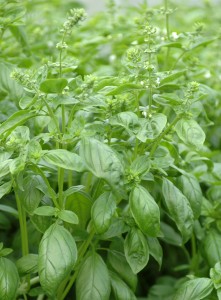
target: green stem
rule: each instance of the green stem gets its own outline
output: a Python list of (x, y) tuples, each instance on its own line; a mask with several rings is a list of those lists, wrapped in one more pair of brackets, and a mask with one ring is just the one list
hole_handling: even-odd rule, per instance
[(152, 146), (149, 156), (150, 158), (153, 157), (154, 154), (160, 142), (165, 136), (175, 125), (182, 117), (183, 115), (181, 114), (179, 115), (176, 116), (176, 117), (168, 127), (157, 137), (155, 141), (152, 145)]
[(51, 108), (48, 104), (46, 100), (44, 99), (43, 98), (44, 103), (47, 108), (49, 116), (50, 116), (54, 123), (56, 127), (59, 134), (60, 134), (60, 131), (59, 124), (56, 117), (55, 117), (54, 113)]
[(85, 254), (95, 234), (95, 232), (96, 231), (92, 230), (89, 235), (87, 240), (82, 244), (79, 250), (78, 259), (76, 264), (78, 267), (75, 271), (70, 280), (67, 286), (62, 295), (59, 299), (60, 300), (64, 300), (67, 295), (69, 291), (73, 285), (78, 275), (79, 271), (79, 263)]
[[(22, 256), (28, 255), (29, 254), (29, 250), (28, 235), (27, 228), (26, 213), (23, 207), (20, 199), (18, 193), (16, 183), (14, 185), (14, 190), (16, 201), (18, 212), (19, 221), (21, 237)], [(28, 287), (29, 290), (30, 286), (30, 275), (28, 275), (26, 276), (26, 280)]]
[(166, 22), (166, 29), (167, 35), (167, 39), (170, 40), (170, 35), (169, 20), (168, 5), (168, 0), (166, 0), (164, 1), (165, 7)]

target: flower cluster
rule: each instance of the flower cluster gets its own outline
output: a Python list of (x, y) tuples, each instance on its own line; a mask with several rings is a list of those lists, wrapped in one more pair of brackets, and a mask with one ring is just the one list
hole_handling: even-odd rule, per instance
[(86, 14), (84, 9), (71, 9), (69, 13), (69, 15), (66, 21), (64, 22), (63, 27), (60, 31), (61, 33), (70, 34), (71, 34), (72, 29), (85, 19), (87, 15)]

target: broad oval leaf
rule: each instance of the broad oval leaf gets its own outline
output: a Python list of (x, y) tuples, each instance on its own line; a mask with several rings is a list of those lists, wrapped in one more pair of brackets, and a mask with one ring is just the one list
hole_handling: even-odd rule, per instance
[(55, 208), (51, 206), (41, 206), (37, 208), (36, 208), (33, 213), (34, 214), (41, 216), (54, 216), (56, 212), (56, 208)]
[(193, 212), (194, 216), (195, 220), (196, 219), (200, 216), (202, 203), (203, 196), (202, 193), (199, 183), (195, 177), (193, 175), (189, 174), (187, 175), (181, 175), (178, 180), (178, 184), (182, 192), (186, 197), (189, 202)]
[(179, 120), (175, 126), (176, 133), (183, 142), (197, 147), (202, 146), (205, 140), (205, 133), (195, 120), (191, 119), (184, 118), (180, 120)]
[(92, 207), (91, 214), (95, 229), (98, 234), (101, 234), (105, 232), (109, 228), (111, 221), (116, 209), (116, 200), (112, 192), (105, 192), (98, 197), (94, 203)]
[(188, 201), (186, 198), (178, 188), (169, 180), (165, 178), (163, 178), (163, 183), (162, 190), (166, 206), (168, 210), (169, 214), (169, 215), (174, 222), (175, 222), (177, 227), (181, 233), (183, 238), (184, 243), (191, 237), (193, 228), (194, 219), (192, 210)]
[(68, 82), (65, 78), (58, 78), (54, 79), (47, 79), (40, 84), (40, 90), (45, 93), (61, 93), (66, 86), (67, 86)]
[(77, 278), (76, 285), (76, 300), (109, 300), (110, 292), (110, 279), (107, 267), (102, 258), (97, 253), (93, 252), (86, 258), (81, 267)]
[(123, 168), (122, 164), (119, 158), (112, 148), (105, 144), (93, 138), (84, 138), (81, 142), (80, 151), (80, 155), (85, 163), (89, 171), (91, 171), (97, 178), (102, 178), (108, 182), (115, 190), (119, 190), (121, 183), (122, 185)]
[(210, 229), (208, 233), (207, 231), (204, 241), (204, 249), (208, 263), (209, 263), (210, 267), (213, 267), (217, 262), (221, 261), (221, 236), (219, 232), (214, 229)]
[(23, 276), (28, 274), (37, 273), (38, 268), (37, 267), (38, 259), (38, 255), (36, 254), (29, 254), (22, 257), (16, 261), (16, 265), (18, 269), (20, 275)]
[(142, 270), (147, 264), (149, 259), (149, 250), (146, 238), (142, 232), (137, 228), (133, 227), (128, 233), (125, 240), (124, 244), (124, 248), (125, 256), (133, 272), (136, 274)]
[(129, 200), (131, 212), (137, 224), (142, 231), (148, 235), (153, 237), (157, 236), (160, 230), (160, 212), (159, 208), (157, 204), (153, 198), (145, 188), (139, 185), (138, 184), (131, 192), (129, 198)]
[(53, 149), (55, 150), (50, 150), (46, 152), (43, 156), (43, 159), (50, 164), (52, 164), (59, 167), (70, 170), (75, 170), (73, 171), (81, 172), (85, 170), (85, 166), (84, 163), (79, 155), (76, 154), (64, 149)]
[(135, 300), (137, 299), (132, 291), (122, 279), (118, 277), (118, 276), (116, 273), (109, 271), (111, 282), (111, 286), (113, 293), (115, 297), (115, 299), (120, 300)]
[(53, 297), (58, 289), (60, 284), (66, 277), (70, 272), (75, 264), (77, 257), (77, 250), (74, 238), (72, 236), (68, 230), (61, 226), (55, 223), (48, 228), (45, 232), (40, 243), (39, 248), (38, 266), (40, 282), (43, 289), (48, 295)]
[(144, 89), (141, 86), (133, 83), (127, 83), (125, 84), (124, 84), (120, 86), (115, 88), (106, 94), (109, 96), (110, 95), (116, 95), (131, 91), (132, 90), (139, 90)]
[(134, 113), (129, 111), (130, 112), (122, 112), (110, 118), (110, 120), (109, 120), (111, 125), (118, 125), (123, 127), (127, 130), (129, 134), (136, 134), (140, 128), (139, 120), (138, 116)]
[(73, 224), (78, 224), (79, 222), (78, 216), (72, 211), (68, 210), (63, 210), (59, 211), (57, 215), (58, 215), (58, 218), (68, 223)]
[(213, 288), (212, 280), (208, 278), (194, 278), (196, 279), (187, 280), (189, 281), (183, 283), (176, 293), (173, 299), (174, 300), (197, 300), (204, 299), (212, 292)]
[(11, 300), (16, 298), (16, 295), (17, 289), (19, 285), (19, 277), (17, 269), (14, 263), (8, 259), (1, 256), (0, 261), (0, 299), (3, 300)]

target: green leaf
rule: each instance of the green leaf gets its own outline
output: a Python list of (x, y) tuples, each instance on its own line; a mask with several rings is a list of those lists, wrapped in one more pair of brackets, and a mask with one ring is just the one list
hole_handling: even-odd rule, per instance
[(47, 79), (40, 84), (40, 90), (45, 93), (62, 93), (63, 89), (68, 85), (68, 81), (66, 79), (62, 78), (57, 78), (55, 79)]
[(166, 206), (168, 210), (169, 214), (169, 215), (174, 222), (181, 233), (183, 238), (184, 243), (191, 237), (193, 229), (193, 223), (194, 223), (192, 210), (188, 201), (184, 195), (181, 192), (172, 182), (165, 178), (163, 178), (163, 183), (162, 190)]
[(36, 116), (36, 113), (32, 112), (28, 110), (21, 110), (23, 111), (19, 111), (10, 116), (7, 120), (0, 125), (0, 136), (1, 136), (6, 133), (8, 133), (5, 135), (9, 135), (14, 128), (24, 123), (28, 120)]
[(214, 267), (210, 269), (210, 278), (212, 279), (214, 286), (216, 289), (220, 289), (221, 287), (221, 262), (217, 262)]
[(33, 211), (33, 215), (34, 214), (41, 216), (54, 216), (56, 212), (56, 208), (49, 206), (41, 206), (37, 208)]
[(192, 174), (189, 174), (185, 175), (181, 175), (178, 179), (178, 184), (182, 192), (186, 197), (189, 202), (193, 212), (194, 216), (195, 220), (196, 219), (200, 216), (201, 212), (202, 201), (203, 197), (202, 192), (198, 181)]
[(127, 261), (125, 257), (123, 243), (123, 239), (121, 238), (116, 238), (111, 244), (108, 253), (108, 261), (113, 270), (121, 277), (132, 290), (133, 291), (135, 291), (137, 286), (137, 275), (133, 273), (133, 272)]
[(122, 184), (123, 168), (122, 164), (116, 153), (108, 146), (97, 140), (93, 138), (84, 138), (81, 142), (80, 151), (80, 155), (85, 163), (89, 171), (91, 171), (97, 178), (102, 178), (108, 182), (115, 190), (119, 189), (120, 185)]
[(200, 127), (196, 121), (191, 119), (183, 118), (184, 119), (179, 120), (175, 126), (174, 128), (177, 134), (181, 140), (185, 143), (198, 147), (202, 146), (205, 140), (205, 134), (201, 127)]
[(78, 216), (72, 211), (68, 210), (63, 210), (59, 211), (57, 215), (59, 219), (60, 219), (68, 223), (73, 224), (78, 224), (79, 222)]
[(128, 231), (128, 227), (129, 228), (124, 221), (118, 218), (113, 218), (113, 219), (110, 226), (107, 231), (103, 234), (99, 236), (100, 238), (101, 239), (106, 240), (111, 238), (116, 237)]
[(13, 251), (13, 249), (9, 248), (3, 248), (5, 249), (1, 249), (0, 252), (0, 256), (6, 256), (12, 253)]
[(180, 247), (182, 246), (182, 239), (180, 235), (169, 225), (163, 222), (161, 222), (161, 230), (163, 234), (163, 236), (161, 238), (164, 242), (169, 244), (172, 245)]
[(133, 173), (139, 174), (143, 174), (147, 172), (149, 172), (150, 166), (150, 161), (146, 155), (141, 155), (143, 156), (138, 156), (132, 163), (130, 167), (130, 168)]
[(116, 200), (112, 192), (105, 192), (98, 197), (94, 203), (92, 207), (91, 214), (95, 229), (98, 234), (101, 234), (105, 232), (109, 228), (111, 221), (116, 209)]
[(3, 300), (11, 300), (16, 298), (16, 294), (19, 284), (19, 277), (17, 269), (14, 263), (8, 259), (1, 256), (0, 261), (0, 299)]
[(38, 255), (36, 254), (29, 254), (27, 255), (26, 255), (17, 260), (16, 264), (18, 271), (21, 276), (26, 276), (24, 275), (30, 274), (37, 273), (38, 269), (37, 265), (38, 263)]
[(5, 195), (9, 193), (11, 191), (12, 185), (12, 181), (8, 181), (10, 182), (7, 182), (1, 185), (0, 188), (0, 199)]
[(211, 293), (213, 289), (212, 280), (208, 278), (197, 278), (189, 280), (186, 282), (184, 282), (175, 294), (173, 300), (197, 300), (204, 299)]
[(25, 177), (23, 184), (23, 190), (19, 190), (19, 192), (18, 192), (23, 205), (26, 210), (31, 215), (38, 206), (41, 201), (43, 196), (43, 193), (39, 190), (38, 186), (42, 185), (42, 178), (38, 175), (32, 175)]
[(125, 240), (124, 245), (124, 250), (126, 259), (130, 266), (133, 272), (136, 274), (142, 270), (147, 264), (149, 259), (149, 250), (146, 238), (142, 232), (138, 229), (134, 227), (128, 233)]
[(86, 226), (91, 216), (91, 209), (92, 203), (93, 203), (91, 198), (90, 195), (82, 191), (78, 191), (80, 192), (74, 192), (73, 194), (68, 196), (66, 200), (65, 209), (73, 211), (78, 217), (79, 219), (79, 223), (77, 226), (83, 229), (84, 228), (86, 228)]
[(220, 233), (216, 230), (211, 228), (209, 231), (209, 232), (206, 233), (204, 241), (204, 249), (208, 263), (209, 263), (210, 267), (213, 267), (217, 262), (221, 261), (221, 237)]
[(122, 279), (120, 279), (116, 273), (109, 271), (111, 283), (111, 287), (116, 300), (135, 300), (137, 299), (132, 291)]
[(138, 116), (134, 113), (129, 111), (130, 112), (122, 112), (110, 118), (109, 121), (111, 125), (118, 125), (123, 127), (127, 130), (129, 134), (136, 134), (140, 128), (139, 120)]
[(10, 206), (2, 204), (0, 204), (0, 211), (3, 211), (11, 214), (15, 216), (16, 217), (18, 217), (18, 211), (14, 208)]
[(161, 113), (154, 113), (151, 118), (147, 119), (140, 119), (140, 121), (141, 129), (136, 136), (140, 141), (145, 142), (147, 138), (148, 139), (154, 139), (162, 132), (165, 127), (167, 122), (167, 116)]
[(183, 71), (177, 71), (179, 72), (175, 71), (167, 72), (168, 73), (164, 75), (164, 76), (160, 81), (160, 85), (163, 85), (167, 83), (175, 80), (180, 77), (186, 73), (186, 70), (181, 70)]
[(81, 267), (77, 278), (76, 285), (76, 300), (109, 300), (110, 292), (110, 279), (108, 271), (106, 265), (100, 256), (96, 252), (92, 252), (86, 259), (83, 263)]
[(39, 276), (41, 285), (45, 292), (50, 296), (54, 297), (58, 289), (60, 284), (72, 270), (76, 262), (77, 258), (77, 250), (74, 238), (72, 236), (68, 230), (61, 226), (57, 224), (53, 224), (46, 230), (43, 236), (39, 246), (38, 268), (39, 272)]
[(131, 192), (129, 197), (130, 209), (133, 216), (137, 224), (142, 231), (148, 235), (154, 237), (158, 235), (160, 230), (160, 213), (159, 208), (157, 204), (153, 198), (145, 188), (139, 185), (138, 184)]
[(83, 161), (80, 156), (67, 150), (63, 149), (53, 149), (55, 150), (50, 150), (45, 153), (42, 158), (48, 163), (65, 169), (72, 170), (79, 172), (81, 172), (85, 170), (85, 166)]
[(9, 174), (10, 170), (9, 168), (11, 163), (13, 160), (11, 159), (7, 159), (4, 161), (0, 162), (0, 178), (5, 176), (5, 175)]
[(147, 237), (147, 239), (149, 250), (150, 255), (158, 262), (160, 268), (161, 268), (163, 257), (163, 251), (161, 246), (157, 238)]

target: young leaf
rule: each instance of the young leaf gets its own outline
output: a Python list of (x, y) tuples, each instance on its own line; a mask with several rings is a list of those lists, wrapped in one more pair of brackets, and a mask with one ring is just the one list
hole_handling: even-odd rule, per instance
[(142, 232), (138, 229), (134, 227), (128, 232), (124, 244), (124, 248), (125, 256), (133, 272), (136, 274), (142, 270), (147, 264), (149, 259), (149, 250), (146, 238)]
[(11, 214), (15, 216), (16, 217), (18, 217), (18, 211), (14, 208), (10, 206), (2, 204), (0, 204), (0, 211), (3, 211)]
[(108, 146), (97, 140), (93, 138), (84, 138), (81, 142), (80, 151), (80, 155), (85, 163), (89, 171), (91, 171), (96, 177), (105, 179), (112, 187), (116, 190), (122, 182), (123, 171), (123, 167), (121, 161), (113, 150)]
[(208, 278), (194, 278), (183, 283), (178, 290), (175, 295), (173, 299), (174, 300), (197, 300), (204, 299), (212, 292), (213, 288), (212, 280)]
[(110, 226), (111, 220), (115, 212), (116, 208), (116, 200), (112, 192), (106, 192), (102, 194), (98, 197), (98, 198), (94, 203), (92, 207), (91, 214), (95, 229), (98, 234), (101, 234), (105, 232), (108, 228)]
[(40, 84), (40, 90), (45, 93), (58, 93), (56, 94), (62, 93), (63, 89), (67, 86), (68, 82), (65, 78), (58, 78), (54, 79), (47, 79)]
[(183, 142), (197, 147), (202, 146), (205, 140), (205, 133), (195, 120), (184, 118), (180, 119), (175, 126), (176, 133)]
[(59, 219), (60, 219), (68, 223), (73, 224), (78, 224), (79, 222), (78, 216), (73, 212), (69, 210), (63, 210), (59, 211), (57, 215)]
[(152, 196), (149, 193), (145, 188), (139, 185), (138, 184), (131, 192), (129, 197), (130, 209), (133, 216), (137, 224), (142, 231), (148, 235), (153, 237), (157, 236), (160, 230), (160, 213), (159, 208)]
[(122, 279), (120, 279), (116, 273), (109, 271), (111, 283), (111, 287), (116, 300), (135, 300), (137, 299), (132, 291)]
[(48, 228), (44, 234), (40, 243), (39, 248), (38, 266), (40, 282), (43, 289), (49, 296), (54, 297), (58, 288), (60, 284), (66, 277), (70, 272), (75, 264), (77, 257), (77, 250), (74, 238), (72, 236), (68, 230), (61, 226), (55, 223)]
[(0, 259), (0, 299), (3, 300), (11, 300), (16, 298), (16, 295), (17, 289), (19, 285), (19, 277), (17, 269), (14, 263), (10, 260), (6, 258), (2, 257)]
[(97, 253), (93, 252), (86, 258), (81, 267), (77, 278), (76, 287), (76, 300), (109, 300), (110, 292), (110, 279), (108, 271), (106, 265), (100, 256)]
[(181, 192), (172, 182), (165, 178), (163, 178), (163, 183), (162, 190), (166, 206), (168, 210), (170, 216), (173, 221), (175, 222), (177, 227), (181, 233), (183, 238), (184, 243), (189, 239), (192, 234), (194, 220), (193, 219), (193, 213), (189, 203), (185, 196), (181, 193)]
[(221, 261), (221, 237), (219, 233), (219, 232), (214, 229), (210, 229), (208, 233), (207, 231), (204, 241), (204, 250), (206, 254), (207, 260), (211, 268), (212, 267), (218, 262)]
[(43, 156), (43, 159), (50, 164), (52, 164), (59, 167), (70, 170), (74, 170), (78, 172), (81, 172), (85, 170), (84, 162), (82, 160), (80, 156), (67, 150), (61, 149), (56, 149), (47, 151), (46, 152)]
[(18, 271), (21, 276), (24, 276), (28, 274), (37, 273), (38, 269), (37, 267), (38, 259), (38, 255), (34, 254), (30, 254), (26, 255), (17, 260), (16, 264)]
[(167, 83), (175, 80), (180, 77), (186, 73), (186, 70), (181, 70), (183, 71), (174, 72), (170, 72), (160, 80), (160, 85), (163, 85)]
[(124, 84), (120, 86), (115, 88), (106, 94), (109, 96), (112, 95), (116, 95), (131, 91), (132, 90), (141, 90), (142, 88), (141, 86), (136, 84), (131, 83), (128, 83)]
[(5, 195), (9, 193), (11, 190), (12, 185), (12, 181), (8, 181), (10, 182), (7, 182), (1, 185), (0, 188), (0, 199)]
[(41, 216), (54, 216), (56, 212), (56, 209), (54, 207), (48, 206), (41, 206), (37, 208), (33, 211), (33, 215), (34, 214)]
[(199, 183), (195, 177), (193, 175), (189, 174), (187, 175), (181, 175), (178, 180), (178, 184), (182, 192), (186, 197), (189, 202), (193, 212), (194, 216), (195, 220), (196, 219), (200, 216), (202, 203), (202, 199), (203, 197), (201, 189)]

